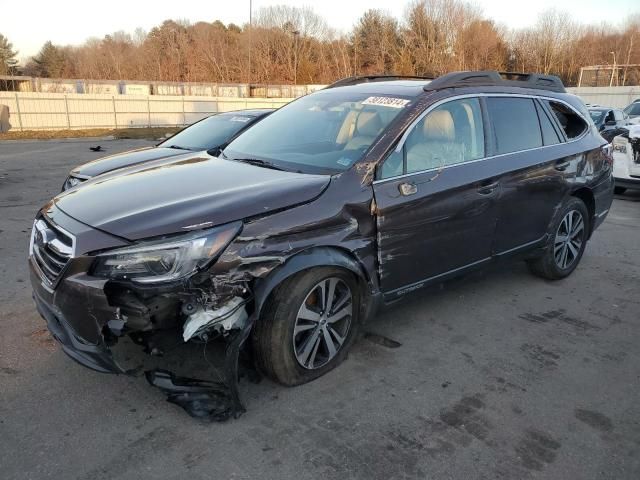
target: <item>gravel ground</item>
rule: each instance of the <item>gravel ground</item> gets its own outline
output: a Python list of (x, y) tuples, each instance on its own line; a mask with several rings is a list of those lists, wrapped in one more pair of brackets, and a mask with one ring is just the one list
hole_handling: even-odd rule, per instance
[(552, 284), (531, 276), (522, 263), (503, 264), (434, 289), (417, 293), (379, 315), (366, 329), (401, 343), (396, 349), (378, 344), (374, 337), (360, 340), (345, 363), (325, 377), (304, 386), (287, 389), (265, 380), (258, 384), (240, 382), (248, 412), (237, 420), (206, 426), (191, 419), (142, 379), (99, 374), (75, 364), (62, 353), (47, 332), (32, 303), (26, 261), (29, 229), (37, 209), (58, 191), (70, 167), (101, 155), (87, 149), (99, 142), (109, 154), (152, 143), (140, 140), (80, 141), (0, 142), (0, 358), (0, 477), (7, 479), (138, 479), (142, 477), (175, 479), (246, 478), (279, 479), (385, 479), (397, 478), (470, 479), (639, 479), (640, 471), (640, 192), (616, 197), (606, 222), (591, 239), (579, 269), (569, 278)]

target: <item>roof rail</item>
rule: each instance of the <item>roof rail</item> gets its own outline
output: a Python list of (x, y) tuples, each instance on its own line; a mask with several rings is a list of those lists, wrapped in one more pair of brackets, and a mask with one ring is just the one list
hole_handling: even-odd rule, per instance
[(446, 74), (437, 78), (424, 87), (424, 91), (429, 91), (447, 88), (479, 86), (503, 86), (547, 90), (562, 93), (567, 93), (560, 77), (552, 75), (489, 71), (464, 71)]
[(332, 83), (326, 87), (326, 89), (353, 85), (364, 83), (395, 80), (433, 80), (433, 77), (411, 76), (388, 74), (390, 75), (373, 75), (355, 76), (344, 78)]

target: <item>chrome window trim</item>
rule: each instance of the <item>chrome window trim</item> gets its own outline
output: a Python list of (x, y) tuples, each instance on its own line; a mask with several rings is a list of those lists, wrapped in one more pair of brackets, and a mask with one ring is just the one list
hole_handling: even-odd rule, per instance
[[(584, 115), (566, 101), (552, 97), (542, 95), (522, 94), (500, 93), (475, 93), (452, 96), (438, 101), (431, 105), (414, 120), (407, 129), (399, 141), (397, 146), (388, 154), (380, 164), (384, 163), (390, 154), (400, 152), (404, 146), (405, 142), (416, 126), (423, 118), (436, 108), (446, 103), (457, 100), (466, 98), (495, 97), (508, 97), (517, 98), (540, 99), (560, 103), (566, 106), (579, 116), (587, 125), (587, 127), (591, 126), (591, 122), (585, 120)], [(579, 137), (552, 145), (544, 145), (537, 147), (501, 154), (493, 155), (441, 167), (423, 170), (381, 179), (374, 180), (372, 183), (374, 185), (411, 176), (437, 171), (441, 171), (453, 167), (475, 163), (481, 161), (497, 158), (517, 153), (526, 152), (573, 143), (581, 140), (588, 134), (589, 127)]]

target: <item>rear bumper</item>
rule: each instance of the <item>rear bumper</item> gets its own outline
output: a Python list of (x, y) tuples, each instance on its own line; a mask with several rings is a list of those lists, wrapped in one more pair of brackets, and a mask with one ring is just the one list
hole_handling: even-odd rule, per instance
[(621, 187), (631, 189), (640, 189), (640, 178), (626, 177), (628, 178), (615, 178), (615, 187)]

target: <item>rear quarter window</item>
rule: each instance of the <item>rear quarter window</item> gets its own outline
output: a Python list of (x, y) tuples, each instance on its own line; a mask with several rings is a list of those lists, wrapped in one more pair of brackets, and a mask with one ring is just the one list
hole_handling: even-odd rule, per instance
[(587, 123), (572, 109), (566, 105), (560, 102), (546, 101), (547, 104), (555, 116), (566, 136), (570, 140), (579, 137), (588, 129)]
[(487, 102), (488, 111), (493, 127), (497, 154), (503, 154), (540, 147), (543, 145), (542, 136), (537, 112), (533, 100), (528, 98), (488, 97)]

